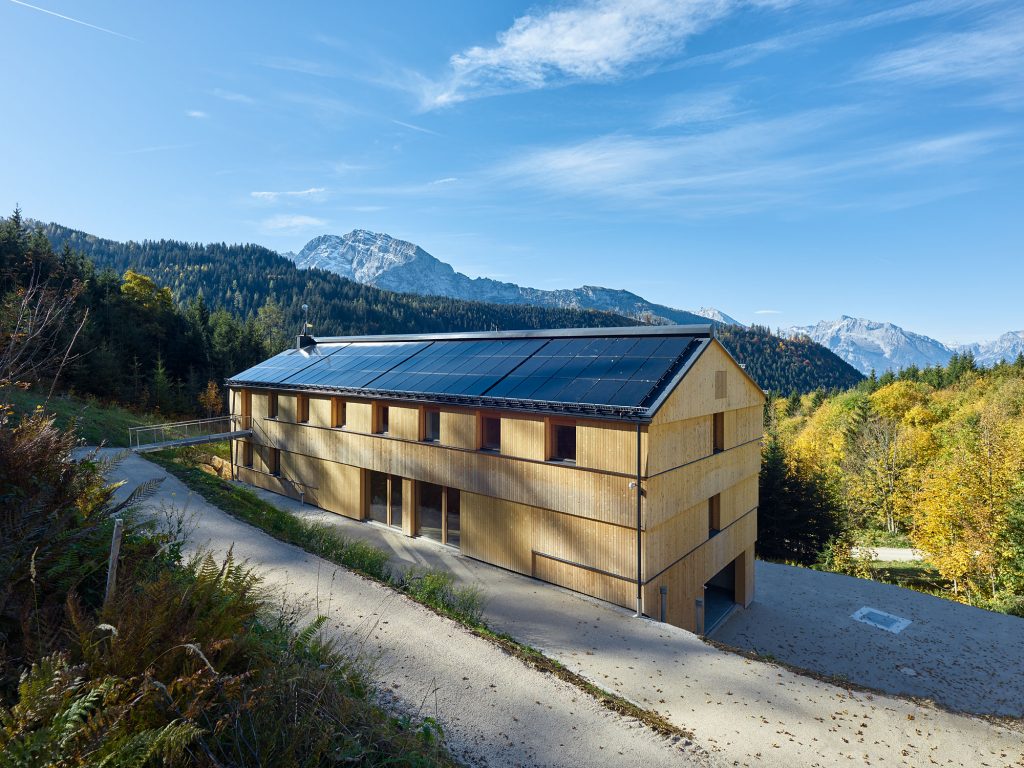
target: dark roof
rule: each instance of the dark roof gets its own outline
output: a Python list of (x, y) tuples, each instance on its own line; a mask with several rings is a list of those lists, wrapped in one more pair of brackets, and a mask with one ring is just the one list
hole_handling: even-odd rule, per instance
[(302, 348), (288, 350), (227, 380), (229, 386), (331, 393), (351, 396), (594, 417), (647, 421), (713, 336), (711, 325), (689, 325), (422, 335), (341, 337), (305, 339)]

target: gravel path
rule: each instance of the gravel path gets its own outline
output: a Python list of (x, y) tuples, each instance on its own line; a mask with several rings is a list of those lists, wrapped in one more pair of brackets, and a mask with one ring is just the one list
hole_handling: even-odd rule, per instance
[[(841, 575), (763, 562), (757, 562), (757, 601), (746, 611), (736, 612), (713, 635), (715, 639), (730, 645), (773, 655), (780, 660), (882, 690), (932, 699), (952, 709), (976, 713), (1024, 717), (1024, 619), (983, 610), (900, 587)], [(865, 606), (907, 619), (913, 623), (897, 634), (851, 620), (851, 614)]]
[[(720, 764), (742, 766), (841, 766), (854, 765), (1004, 767), (1024, 768), (1024, 730), (1019, 722), (1007, 726), (888, 696), (854, 692), (712, 647), (682, 629), (634, 617), (630, 611), (464, 557), (451, 549), (420, 539), (412, 539), (375, 525), (358, 523), (262, 490), (261, 497), (309, 519), (330, 523), (346, 534), (389, 550), (395, 564), (443, 567), (452, 571), (460, 582), (479, 585), (489, 595), (485, 614), (489, 625), (539, 649), (590, 680), (646, 708), (656, 710), (681, 727), (695, 732), (696, 740)], [(974, 679), (980, 693), (997, 702), (999, 679)], [(834, 651), (823, 650), (816, 663), (851, 652), (851, 646), (838, 641)], [(1004, 659), (1008, 672), (1022, 678), (1019, 654)], [(835, 636), (834, 627), (819, 628), (819, 638)], [(807, 632), (815, 632), (815, 622), (808, 622)], [(789, 632), (775, 628), (782, 639)], [(585, 760), (565, 764), (586, 765)]]
[(716, 764), (694, 746), (661, 738), (644, 726), (610, 712), (575, 687), (533, 669), (451, 621), (433, 613), (392, 591), (275, 539), (231, 517), (194, 495), (180, 481), (134, 454), (115, 468), (112, 479), (126, 479), (129, 488), (154, 477), (166, 478), (157, 493), (146, 505), (156, 511), (167, 504), (188, 510), (199, 523), (190, 542), (220, 554), (233, 546), (235, 555), (256, 565), (269, 586), (282, 589), (289, 601), (311, 606), (310, 617), (319, 613), (329, 617), (327, 630), (347, 651), (363, 660), (384, 696), (400, 709), (438, 718), (452, 753), (467, 764), (486, 766), (609, 766), (702, 766)]

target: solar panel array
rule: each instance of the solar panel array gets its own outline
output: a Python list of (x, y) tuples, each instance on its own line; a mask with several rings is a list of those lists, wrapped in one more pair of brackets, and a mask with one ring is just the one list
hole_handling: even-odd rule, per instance
[(535, 403), (575, 410), (590, 408), (627, 410), (647, 407), (654, 401), (672, 375), (701, 347), (705, 339), (691, 336), (612, 336), (509, 339), (481, 339), (323, 343), (301, 350), (288, 350), (232, 378), (231, 385), (255, 385), (350, 391), (363, 390), (373, 393), (439, 399), (470, 399), (504, 406)]

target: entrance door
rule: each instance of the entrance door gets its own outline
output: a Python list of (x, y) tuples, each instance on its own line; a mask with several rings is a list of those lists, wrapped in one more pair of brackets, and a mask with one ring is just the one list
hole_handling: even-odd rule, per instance
[(709, 632), (720, 622), (725, 618), (735, 604), (735, 561), (732, 561), (708, 581), (705, 586), (705, 605), (704, 628), (705, 633)]

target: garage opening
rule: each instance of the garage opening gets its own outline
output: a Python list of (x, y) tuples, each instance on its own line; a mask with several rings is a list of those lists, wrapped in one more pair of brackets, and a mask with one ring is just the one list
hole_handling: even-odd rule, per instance
[(704, 627), (705, 635), (713, 629), (729, 614), (735, 604), (736, 565), (733, 560), (707, 582), (705, 586), (705, 606)]

